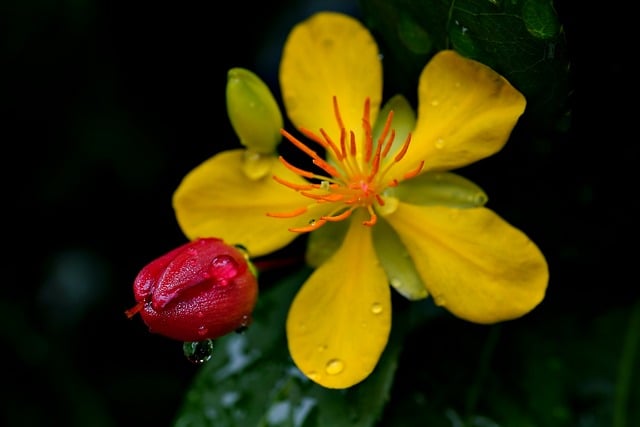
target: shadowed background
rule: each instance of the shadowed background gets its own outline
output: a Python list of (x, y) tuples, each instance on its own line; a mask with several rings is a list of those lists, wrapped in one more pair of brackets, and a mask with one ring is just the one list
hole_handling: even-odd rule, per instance
[[(356, 1), (289, 1), (252, 3), (228, 2), (221, 11), (213, 2), (174, 3), (72, 0), (58, 2), (9, 0), (2, 3), (2, 106), (8, 123), (3, 140), (6, 248), (3, 295), (0, 301), (0, 329), (6, 374), (2, 389), (2, 424), (10, 426), (62, 425), (70, 426), (170, 425), (197, 370), (182, 355), (181, 344), (148, 333), (139, 318), (127, 320), (123, 311), (133, 305), (132, 281), (143, 264), (185, 241), (172, 213), (171, 195), (184, 174), (217, 151), (238, 144), (225, 113), (226, 70), (237, 65), (255, 70), (275, 89), (280, 47), (291, 25), (318, 9), (338, 10), (359, 16)], [(629, 28), (617, 11), (598, 10), (595, 30), (580, 25), (575, 8), (563, 3), (557, 9), (566, 31), (574, 85), (570, 131), (544, 139), (532, 146), (507, 146), (500, 154), (468, 169), (467, 176), (479, 183), (490, 195), (490, 206), (528, 233), (549, 258), (552, 280), (547, 300), (525, 322), (578, 332), (583, 320), (629, 306), (637, 297), (637, 279), (631, 273), (637, 250), (632, 236), (636, 191), (631, 188), (638, 153), (634, 135), (628, 131), (633, 119), (626, 105), (626, 86), (632, 82), (624, 42)], [(474, 334), (474, 325), (460, 325), (450, 331), (431, 328), (429, 340), (454, 353), (451, 334)], [(563, 313), (571, 319), (563, 325), (550, 324)]]

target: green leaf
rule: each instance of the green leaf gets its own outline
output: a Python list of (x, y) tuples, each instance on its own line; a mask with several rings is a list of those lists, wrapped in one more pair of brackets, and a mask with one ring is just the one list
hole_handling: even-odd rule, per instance
[(254, 321), (243, 334), (230, 334), (216, 341), (213, 357), (201, 368), (185, 398), (183, 405), (174, 423), (174, 427), (257, 427), (262, 426), (291, 427), (370, 427), (375, 425), (385, 406), (394, 377), (405, 328), (397, 328), (398, 332), (392, 336), (382, 357), (373, 373), (363, 382), (347, 390), (333, 390), (324, 388), (310, 381), (293, 364), (288, 353), (285, 334), (285, 323), (288, 309), (295, 294), (309, 274), (309, 269), (304, 269), (262, 292), (254, 314)]
[[(413, 420), (420, 419), (421, 425), (449, 427), (455, 425), (467, 427), (480, 426), (556, 427), (593, 426), (629, 427), (640, 425), (640, 383), (640, 301), (622, 307), (586, 314), (571, 308), (561, 314), (548, 313), (492, 326), (473, 325), (454, 318), (441, 318), (424, 324), (408, 337), (399, 365), (392, 396), (380, 427), (415, 425)], [(437, 337), (437, 344), (427, 348), (420, 343), (427, 337)]]
[(479, 61), (491, 67), (506, 78), (526, 96), (528, 102), (527, 111), (523, 119), (542, 132), (546, 130), (565, 130), (570, 90), (569, 65), (563, 28), (553, 6), (552, 0), (489, 0), (485, 1), (463, 0), (360, 0), (364, 21), (376, 38), (383, 54), (387, 89), (391, 94), (400, 93), (414, 100), (419, 73), (433, 54), (444, 49), (453, 49), (465, 56)]

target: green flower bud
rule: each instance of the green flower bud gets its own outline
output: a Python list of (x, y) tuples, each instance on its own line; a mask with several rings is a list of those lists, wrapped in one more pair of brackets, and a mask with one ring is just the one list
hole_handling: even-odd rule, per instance
[(256, 153), (265, 154), (275, 153), (275, 149), (281, 139), (280, 130), (283, 126), (283, 119), (279, 107), (268, 86), (255, 74), (248, 70), (241, 68), (233, 68), (229, 70), (226, 91), (226, 97), (227, 111), (232, 125), (242, 144), (248, 149)]

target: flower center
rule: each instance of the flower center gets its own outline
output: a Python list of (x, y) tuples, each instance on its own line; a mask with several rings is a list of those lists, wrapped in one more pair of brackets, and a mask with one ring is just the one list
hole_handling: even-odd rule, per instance
[[(299, 129), (306, 137), (320, 145), (334, 160), (333, 164), (328, 162), (301, 141), (286, 131), (282, 129), (281, 134), (294, 145), (312, 159), (313, 164), (320, 168), (325, 174), (320, 174), (299, 168), (289, 163), (280, 155), (279, 160), (293, 172), (312, 181), (307, 184), (292, 183), (277, 176), (272, 177), (278, 182), (319, 203), (330, 203), (332, 207), (327, 214), (305, 226), (289, 229), (295, 232), (307, 232), (315, 230), (328, 222), (336, 222), (348, 218), (356, 208), (365, 208), (369, 214), (369, 219), (362, 222), (364, 226), (373, 226), (377, 220), (374, 206), (384, 206), (383, 192), (388, 188), (397, 186), (399, 182), (397, 178), (388, 178), (389, 172), (405, 155), (411, 142), (411, 133), (394, 156), (389, 154), (395, 138), (395, 130), (390, 127), (393, 117), (393, 110), (388, 114), (381, 134), (374, 145), (370, 117), (370, 98), (365, 99), (362, 123), (364, 134), (364, 142), (361, 146), (357, 143), (355, 133), (351, 130), (347, 133), (340, 113), (337, 99), (334, 95), (333, 100), (334, 113), (340, 130), (339, 141), (334, 141), (321, 127), (319, 135), (303, 128)], [(308, 207), (302, 207), (292, 212), (280, 213), (267, 213), (268, 217), (289, 218), (301, 215), (308, 211)], [(402, 176), (402, 180), (414, 177), (422, 170), (425, 161), (421, 161), (417, 167)]]

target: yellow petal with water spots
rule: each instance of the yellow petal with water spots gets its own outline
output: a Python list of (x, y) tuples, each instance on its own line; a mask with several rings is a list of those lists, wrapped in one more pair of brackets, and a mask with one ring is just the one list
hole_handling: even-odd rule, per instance
[(413, 133), (412, 142), (407, 154), (401, 163), (403, 168), (409, 169), (420, 160), (425, 160), (424, 170), (449, 170), (464, 166), (493, 154), (500, 150), (508, 139), (518, 119), (524, 111), (526, 104), (525, 97), (505, 79), (490, 68), (476, 61), (465, 58), (453, 51), (441, 51), (434, 56), (421, 73), (418, 91), (419, 106), (416, 127)]
[(487, 324), (519, 317), (529, 312), (541, 302), (544, 297), (548, 281), (548, 268), (545, 258), (538, 248), (525, 234), (508, 223), (491, 210), (484, 208), (459, 209), (434, 206), (420, 206), (400, 203), (396, 211), (385, 218), (399, 234), (413, 260), (428, 290), (435, 302), (459, 317), (474, 322)]
[(282, 185), (272, 179), (273, 174), (292, 182), (304, 184), (305, 180), (287, 169), (275, 157), (271, 157), (271, 173), (258, 180), (250, 179), (243, 171), (245, 149), (239, 149), (222, 152), (202, 163), (186, 175), (173, 195), (173, 205), (178, 223), (185, 234), (190, 240), (199, 237), (218, 237), (230, 244), (240, 244), (246, 247), (252, 257), (264, 255), (283, 247), (296, 238), (299, 234), (288, 231), (288, 228), (304, 223), (319, 214), (312, 212), (293, 218), (274, 218), (267, 216), (267, 212), (291, 212), (301, 207), (308, 205), (310, 201), (293, 190)]
[(382, 68), (376, 43), (367, 29), (358, 21), (346, 15), (333, 12), (321, 12), (295, 26), (287, 38), (283, 51), (279, 76), (283, 99), (287, 114), (296, 127), (304, 127), (317, 133), (320, 128), (325, 129), (334, 141), (339, 142), (340, 133), (334, 113), (332, 97), (337, 96), (340, 110), (346, 129), (361, 134), (363, 109), (365, 98), (369, 97), (371, 101), (371, 120), (375, 120), (381, 102), (382, 90)]
[(343, 243), (339, 250), (313, 273), (296, 296), (290, 309), (286, 325), (289, 350), (294, 361), (301, 371), (312, 380), (325, 387), (338, 389), (350, 387), (362, 381), (373, 371), (387, 342), (391, 325), (391, 305), (390, 288), (384, 273), (378, 262), (373, 248), (370, 228), (362, 225), (363, 218), (353, 219)]

